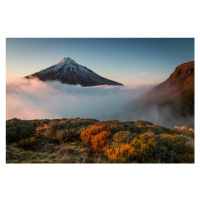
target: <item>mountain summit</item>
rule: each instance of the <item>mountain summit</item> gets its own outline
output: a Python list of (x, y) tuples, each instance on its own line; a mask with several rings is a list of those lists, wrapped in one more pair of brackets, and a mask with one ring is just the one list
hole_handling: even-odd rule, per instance
[(91, 70), (86, 67), (81, 65), (77, 63), (72, 59), (68, 57), (66, 59), (65, 57), (57, 63), (45, 69), (28, 76), (24, 77), (29, 79), (37, 77), (39, 79), (43, 81), (59, 81), (62, 83), (70, 84), (71, 85), (75, 85), (80, 84), (80, 85), (85, 87), (89, 86), (106, 85), (123, 85), (123, 84), (107, 79), (95, 73)]

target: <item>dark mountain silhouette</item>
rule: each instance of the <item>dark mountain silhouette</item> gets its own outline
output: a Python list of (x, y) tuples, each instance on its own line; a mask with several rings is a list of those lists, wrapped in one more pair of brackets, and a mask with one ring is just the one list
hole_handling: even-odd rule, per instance
[(37, 78), (43, 81), (59, 81), (62, 83), (64, 83), (72, 85), (78, 85), (78, 84), (85, 87), (89, 86), (106, 85), (122, 85), (123, 87), (123, 84), (107, 79), (95, 73), (91, 70), (86, 67), (76, 63), (75, 61), (68, 57), (64, 58), (56, 64), (50, 67), (25, 77), (26, 78), (30, 79), (31, 78)]

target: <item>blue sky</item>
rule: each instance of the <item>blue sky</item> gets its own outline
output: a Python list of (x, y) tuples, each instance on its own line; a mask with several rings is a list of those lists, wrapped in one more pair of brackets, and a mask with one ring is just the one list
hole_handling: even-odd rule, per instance
[(127, 85), (144, 84), (157, 84), (167, 79), (177, 65), (194, 60), (194, 38), (90, 38), (11, 38), (6, 38), (6, 75), (7, 79), (26, 76), (55, 64), (64, 57), (69, 57), (73, 59), (78, 63), (84, 65), (100, 75)]

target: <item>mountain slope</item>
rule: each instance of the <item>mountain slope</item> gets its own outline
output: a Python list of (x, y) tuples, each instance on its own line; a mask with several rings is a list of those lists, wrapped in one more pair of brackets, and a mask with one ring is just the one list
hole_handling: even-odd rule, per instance
[(176, 67), (175, 71), (172, 73), (168, 79), (154, 88), (142, 97), (144, 101), (150, 104), (154, 104), (160, 107), (166, 106), (170, 106), (174, 111), (174, 113), (180, 115), (185, 116), (190, 115), (194, 115), (194, 61), (190, 61), (192, 62), (185, 63), (180, 65)]
[(171, 127), (176, 125), (181, 126), (194, 127), (194, 60), (177, 66), (175, 70), (166, 81), (158, 85), (143, 95), (139, 98), (135, 100), (124, 108), (124, 115), (126, 120), (134, 120), (138, 119), (150, 121), (156, 124), (159, 124), (165, 126)]
[(59, 81), (62, 83), (70, 84), (71, 85), (75, 85), (80, 84), (80, 85), (85, 87), (89, 86), (106, 85), (123, 85), (123, 84), (107, 79), (95, 73), (91, 70), (86, 67), (76, 63), (75, 61), (68, 57), (64, 58), (54, 65), (50, 67), (25, 77), (26, 78), (33, 78), (37, 77), (39, 79), (43, 81)]

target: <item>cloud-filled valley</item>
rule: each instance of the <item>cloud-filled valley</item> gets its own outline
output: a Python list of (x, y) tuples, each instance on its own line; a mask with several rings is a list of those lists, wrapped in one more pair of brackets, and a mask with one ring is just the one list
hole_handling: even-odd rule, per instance
[(95, 118), (101, 120), (126, 120), (124, 116), (119, 116), (124, 107), (154, 86), (152, 85), (128, 86), (107, 86), (85, 87), (62, 84), (56, 81), (52, 82), (44, 82), (34, 79), (16, 78), (6, 82), (6, 119), (16, 118), (25, 119), (38, 119), (71, 118), (79, 117), (84, 118)]

